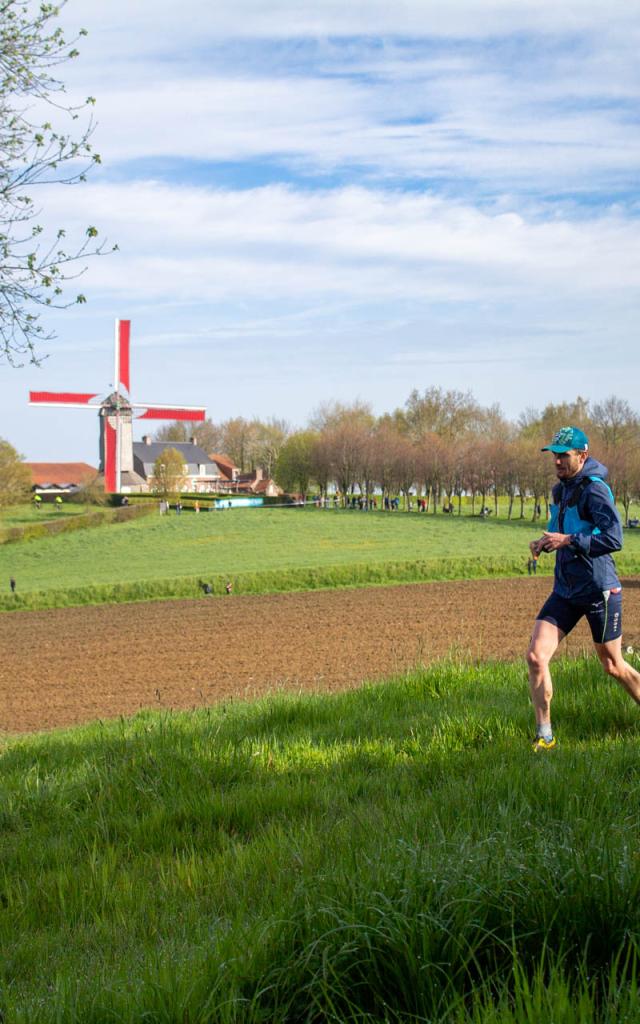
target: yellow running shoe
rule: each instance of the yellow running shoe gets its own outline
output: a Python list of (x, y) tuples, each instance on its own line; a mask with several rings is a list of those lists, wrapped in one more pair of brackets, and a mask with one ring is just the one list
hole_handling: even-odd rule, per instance
[(550, 750), (556, 747), (557, 743), (555, 736), (548, 740), (542, 737), (537, 737), (532, 746), (533, 752), (544, 751)]

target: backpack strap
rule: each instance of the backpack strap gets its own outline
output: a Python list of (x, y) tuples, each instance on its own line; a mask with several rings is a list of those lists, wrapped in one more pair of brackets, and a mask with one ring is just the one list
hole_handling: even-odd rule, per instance
[(598, 477), (592, 477), (584, 477), (573, 490), (568, 502), (567, 502), (565, 508), (571, 508), (577, 506), (586, 488), (592, 481), (602, 479)]
[(576, 507), (580, 501), (587, 487), (593, 482), (604, 482), (600, 476), (585, 476), (573, 489), (569, 499), (565, 505), (561, 500), (558, 521), (559, 532), (564, 532), (564, 513), (566, 509)]

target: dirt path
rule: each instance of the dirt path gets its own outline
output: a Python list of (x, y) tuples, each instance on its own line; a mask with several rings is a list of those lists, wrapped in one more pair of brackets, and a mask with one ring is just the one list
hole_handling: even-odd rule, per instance
[[(9, 613), (0, 616), (0, 731), (20, 732), (46, 729), (132, 713), (147, 707), (187, 708), (209, 704), (225, 698), (256, 696), (275, 689), (334, 691), (388, 675), (421, 662), (427, 663), (454, 649), (479, 658), (512, 658), (524, 654), (534, 616), (550, 589), (548, 578), (499, 581), (471, 581), (262, 596), (252, 596)], [(640, 580), (625, 585), (625, 642), (635, 643), (640, 634)], [(570, 650), (576, 652), (591, 641), (583, 623), (570, 638)]]

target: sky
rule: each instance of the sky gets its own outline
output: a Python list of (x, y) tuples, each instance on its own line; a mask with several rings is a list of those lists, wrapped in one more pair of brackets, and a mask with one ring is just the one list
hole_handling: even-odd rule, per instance
[(131, 397), (140, 402), (204, 405), (214, 422), (237, 416), (283, 419), (300, 428), (322, 402), (363, 400), (378, 414), (403, 406), (411, 391), (436, 386), (471, 392), (483, 406), (498, 403), (507, 417), (582, 395), (596, 402), (615, 393), (638, 410), (640, 281), (640, 63), (640, 0), (348, 0), (153, 0), (68, 0), (61, 19), (67, 27), (88, 29), (77, 60), (61, 69), (71, 99), (96, 96), (94, 146), (103, 161), (82, 186), (41, 187), (36, 197), (48, 227), (64, 225), (71, 241), (92, 224), (119, 252), (91, 261), (79, 284), (88, 301), (42, 321), (58, 338), (40, 347), (41, 366), (0, 367), (0, 434), (32, 461), (97, 461), (98, 423), (92, 411), (29, 407), (29, 389), (108, 392), (112, 384), (114, 319), (131, 319)]

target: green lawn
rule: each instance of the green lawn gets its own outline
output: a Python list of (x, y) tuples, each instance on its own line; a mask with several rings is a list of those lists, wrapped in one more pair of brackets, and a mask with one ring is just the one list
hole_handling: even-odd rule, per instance
[(234, 702), (192, 714), (144, 713), (133, 718), (44, 736), (0, 740), (0, 1011), (7, 1024), (376, 1024), (398, 1022), (433, 1024), (630, 1024), (640, 1019), (638, 977), (640, 925), (640, 712), (590, 661), (557, 661), (554, 715), (560, 745), (552, 754), (534, 755), (529, 748), (532, 722), (522, 665), (445, 663), (344, 695)]
[(91, 506), (83, 504), (66, 502), (58, 508), (53, 503), (47, 502), (41, 505), (40, 509), (36, 509), (32, 504), (26, 504), (4, 507), (0, 507), (0, 527), (6, 527), (23, 526), (28, 524), (41, 522), (54, 519), (73, 517), (80, 515), (90, 510)]
[[(527, 521), (499, 521), (413, 514), (267, 508), (151, 517), (132, 522), (0, 546), (0, 579), (17, 578), (18, 599), (28, 601), (33, 596), (32, 606), (45, 606), (64, 593), (70, 603), (197, 594), (197, 579), (215, 579), (218, 590), (226, 577), (234, 577), (238, 588), (256, 591), (383, 582), (404, 579), (452, 578), (525, 573), (529, 539), (540, 531)], [(626, 545), (621, 567), (631, 572), (640, 569), (640, 531), (626, 531)], [(552, 571), (552, 559), (542, 556), (539, 571)], [(0, 599), (0, 607), (12, 607), (7, 594)]]
[(528, 539), (540, 533), (527, 524), (401, 514), (267, 508), (166, 516), (84, 532), (43, 539), (31, 543), (7, 545), (0, 548), (0, 572), (13, 565), (25, 588), (39, 588), (55, 585), (74, 586), (88, 582), (105, 583), (215, 572), (227, 573), (347, 564), (359, 562), (439, 558), (521, 556), (526, 561)]

